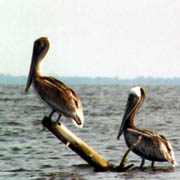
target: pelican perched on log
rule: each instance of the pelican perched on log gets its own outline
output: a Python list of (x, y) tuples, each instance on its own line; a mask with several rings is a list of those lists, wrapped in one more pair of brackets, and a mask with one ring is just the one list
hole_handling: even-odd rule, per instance
[(127, 103), (125, 111), (123, 118), (117, 138), (118, 140), (122, 134), (123, 132), (124, 134), (125, 141), (128, 147), (130, 147), (133, 143), (137, 141), (138, 137), (142, 136), (141, 140), (137, 146), (132, 150), (136, 155), (140, 156), (142, 160), (140, 168), (141, 167), (142, 168), (146, 159), (147, 160), (153, 161), (151, 165), (153, 169), (155, 161), (162, 162), (167, 161), (173, 166), (177, 166), (177, 164), (175, 160), (173, 149), (169, 141), (163, 136), (151, 131), (138, 129), (134, 124), (134, 119), (137, 112), (143, 103), (146, 95), (144, 88), (138, 86), (131, 89), (130, 92)]
[(41, 64), (49, 49), (49, 42), (47, 38), (44, 37), (37, 39), (34, 43), (32, 58), (29, 74), (25, 91), (27, 92), (32, 83), (36, 93), (40, 98), (46, 105), (52, 109), (52, 111), (49, 116), (50, 119), (54, 113), (56, 111), (59, 115), (58, 120), (60, 119), (61, 115), (63, 115), (68, 118), (70, 118), (75, 125), (79, 127), (82, 127), (84, 123), (84, 120), (82, 104), (76, 92), (69, 87), (63, 83), (52, 77), (46, 76), (42, 73), (41, 68)]

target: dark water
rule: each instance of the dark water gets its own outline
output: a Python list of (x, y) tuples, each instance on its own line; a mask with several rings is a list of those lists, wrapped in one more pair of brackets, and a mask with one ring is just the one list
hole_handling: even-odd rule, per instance
[[(122, 173), (117, 173), (107, 172), (103, 173), (93, 172), (93, 168), (89, 167), (84, 160), (83, 160), (69, 149), (65, 149), (65, 146), (61, 143), (48, 131), (42, 131), (41, 121), (44, 115), (48, 115), (50, 111), (37, 99), (32, 90), (28, 94), (24, 94), (24, 86), (0, 86), (0, 179), (16, 179), (20, 180), (29, 179), (39, 179), (56, 180), (67, 179), (71, 180), (102, 179), (165, 179), (180, 179), (180, 168), (173, 169), (168, 163), (155, 163), (157, 169), (153, 171), (150, 167), (150, 162), (146, 161), (144, 171), (136, 168), (128, 172)], [(63, 123), (69, 128), (78, 136), (113, 164), (118, 165), (127, 148), (122, 137), (118, 142), (116, 138), (121, 121), (127, 98), (129, 92), (130, 86), (83, 86), (73, 86), (80, 96), (84, 106), (85, 122), (84, 128), (80, 129), (75, 127), (70, 120), (62, 118)], [(135, 123), (137, 126), (155, 131), (166, 136), (172, 144), (178, 164), (180, 164), (180, 87), (155, 86), (145, 87), (147, 93), (147, 97), (140, 111), (136, 117)], [(141, 159), (130, 152), (128, 164), (134, 163), (136, 167), (140, 165)]]

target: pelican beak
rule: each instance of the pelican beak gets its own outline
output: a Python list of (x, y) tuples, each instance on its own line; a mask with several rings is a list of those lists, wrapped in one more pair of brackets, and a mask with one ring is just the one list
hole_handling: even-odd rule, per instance
[(125, 112), (123, 118), (119, 131), (117, 138), (118, 140), (122, 134), (125, 127), (126, 122), (130, 116), (134, 111), (137, 106), (139, 99), (139, 97), (134, 94), (130, 94), (128, 98), (128, 100), (126, 106)]
[(34, 65), (33, 56), (32, 59), (29, 73), (28, 78), (26, 85), (25, 92), (28, 92), (28, 90), (30, 87), (32, 83), (32, 79), (34, 74)]
[(47, 37), (42, 37), (38, 39), (34, 42), (32, 57), (32, 58), (29, 74), (26, 86), (25, 92), (27, 92), (30, 87), (32, 83), (33, 78), (35, 73), (35, 69), (37, 72), (37, 69), (40, 70), (40, 64), (42, 60), (45, 56), (48, 51), (49, 47), (49, 42)]

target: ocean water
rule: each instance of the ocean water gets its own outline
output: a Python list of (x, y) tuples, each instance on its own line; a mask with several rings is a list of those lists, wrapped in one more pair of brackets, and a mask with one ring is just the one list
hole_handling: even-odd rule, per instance
[[(105, 172), (94, 172), (93, 168), (87, 165), (87, 163), (69, 149), (66, 149), (64, 145), (54, 136), (48, 131), (42, 131), (41, 121), (45, 115), (49, 115), (50, 111), (46, 106), (39, 101), (31, 89), (29, 93), (25, 95), (24, 86), (7, 85), (0, 85), (0, 179), (4, 179), (23, 180), (27, 179), (42, 180), (62, 180), (66, 179), (70, 180), (109, 179), (161, 179), (165, 180), (173, 179), (175, 180), (180, 178), (180, 168), (172, 168), (167, 162), (159, 163), (155, 163), (156, 169), (152, 170), (150, 166), (152, 162), (146, 161), (144, 170), (138, 168), (141, 162), (140, 158), (131, 152), (128, 157), (127, 165), (133, 163), (135, 168), (123, 173)], [(122, 136), (118, 142), (116, 138), (119, 128), (125, 107), (129, 91), (132, 86), (122, 86), (118, 85), (108, 86), (84, 85), (71, 86), (78, 92), (84, 107), (85, 124), (82, 129), (75, 127), (70, 120), (63, 117), (61, 122), (106, 159), (115, 165), (119, 164), (127, 148)], [(145, 86), (147, 97), (142, 107), (135, 118), (135, 123), (137, 127), (155, 131), (166, 136), (173, 146), (177, 162), (180, 164), (180, 86)], [(56, 115), (53, 117), (54, 121), (57, 117)]]

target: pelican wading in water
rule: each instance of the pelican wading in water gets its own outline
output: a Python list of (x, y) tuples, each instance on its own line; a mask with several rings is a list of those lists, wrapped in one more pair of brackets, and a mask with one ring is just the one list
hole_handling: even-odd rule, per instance
[(152, 168), (154, 167), (154, 163), (155, 161), (162, 162), (167, 161), (173, 166), (177, 166), (177, 164), (175, 160), (173, 149), (169, 141), (163, 136), (151, 131), (147, 130), (142, 130), (135, 127), (134, 123), (134, 119), (137, 112), (143, 103), (146, 95), (144, 88), (140, 87), (135, 87), (130, 90), (130, 92), (125, 111), (123, 118), (117, 138), (118, 140), (122, 134), (123, 133), (124, 133), (124, 137), (127, 145), (129, 147), (136, 142), (139, 136), (142, 136), (141, 140), (137, 146), (132, 150), (134, 153), (142, 158), (141, 166), (140, 167), (142, 168), (146, 159), (152, 161), (152, 165), (151, 163)]
[(27, 92), (31, 85), (32, 83), (36, 93), (40, 98), (42, 101), (44, 103), (53, 110), (52, 111), (49, 116), (49, 118), (51, 118), (55, 111), (59, 114), (58, 120), (60, 119), (61, 115), (63, 115), (68, 118), (70, 118), (75, 125), (79, 127), (83, 127), (84, 121), (83, 111), (82, 104), (79, 97), (78, 96), (75, 91), (74, 91), (63, 83), (52, 77), (45, 76), (42, 72), (41, 69), (41, 64), (43, 60), (49, 49), (49, 42), (47, 38), (43, 37), (38, 39), (34, 42), (34, 46), (32, 55), (32, 59), (29, 74), (25, 91)]

